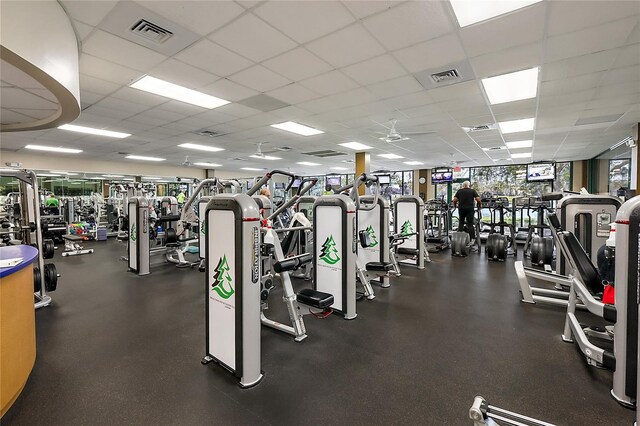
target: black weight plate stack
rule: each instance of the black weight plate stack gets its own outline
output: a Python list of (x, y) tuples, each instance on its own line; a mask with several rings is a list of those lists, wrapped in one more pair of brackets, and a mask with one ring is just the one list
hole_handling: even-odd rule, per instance
[(490, 234), (487, 240), (485, 249), (489, 260), (498, 261), (503, 261), (506, 259), (506, 255), (508, 242), (506, 236), (500, 234), (494, 233), (495, 234)]
[(545, 264), (551, 265), (553, 258), (554, 245), (554, 241), (552, 237), (544, 237), (543, 245), (544, 247), (544, 254), (543, 259)]
[(44, 260), (45, 259), (51, 259), (54, 257), (55, 253), (55, 245), (53, 240), (51, 239), (47, 239), (43, 240), (43, 249), (42, 251)]
[(177, 243), (178, 237), (176, 231), (172, 228), (167, 228), (165, 231), (165, 244), (173, 243)]
[(532, 237), (530, 248), (530, 256), (532, 265), (536, 265), (541, 266), (544, 264), (544, 248), (543, 238), (537, 235)]
[(33, 267), (34, 285), (34, 293), (40, 291), (41, 287), (41, 274), (39, 266), (35, 266)]
[(465, 232), (452, 232), (451, 251), (451, 256), (467, 256), (469, 253), (469, 249), (468, 244), (470, 240), (469, 234)]
[(54, 292), (57, 288), (58, 275), (56, 266), (52, 263), (44, 264), (44, 268), (45, 276), (44, 274), (45, 282), (45, 288), (47, 292)]

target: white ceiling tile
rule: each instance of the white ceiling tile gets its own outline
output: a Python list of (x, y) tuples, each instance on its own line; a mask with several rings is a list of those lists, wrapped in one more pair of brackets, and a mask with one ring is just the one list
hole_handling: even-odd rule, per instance
[(499, 115), (504, 116), (507, 114), (511, 114), (515, 117), (534, 117), (536, 114), (537, 105), (537, 101), (535, 98), (505, 103), (491, 106), (491, 109), (496, 116)]
[(298, 108), (294, 106), (290, 106), (278, 109), (271, 112), (273, 116), (276, 116), (282, 119), (292, 120), (294, 121), (302, 119), (309, 116), (311, 113), (305, 110)]
[(136, 70), (145, 71), (167, 59), (167, 57), (161, 54), (126, 40), (100, 30), (93, 33), (82, 45), (82, 51), (92, 55)]
[(351, 12), (355, 16), (359, 19), (361, 19), (376, 13), (384, 11), (402, 3), (396, 0), (348, 0), (342, 2)]
[(528, 44), (542, 40), (544, 33), (545, 9), (545, 1), (525, 8), (499, 18), (463, 28), (459, 31), (467, 52), (472, 57), (509, 48), (515, 46)]
[(636, 66), (629, 66), (624, 68), (610, 69), (608, 72), (604, 73), (603, 77), (600, 82), (600, 85), (614, 84), (619, 83), (636, 81), (640, 80), (640, 67)]
[(218, 108), (214, 111), (234, 116), (240, 118), (251, 116), (262, 112), (259, 110), (235, 103), (231, 103)]
[(93, 77), (84, 74), (80, 74), (79, 81), (80, 79), (80, 89), (102, 95), (106, 95), (118, 90), (121, 86), (118, 84), (110, 82)]
[(422, 91), (414, 93), (405, 95), (396, 96), (392, 98), (385, 100), (384, 102), (394, 108), (402, 109), (415, 107), (429, 104), (434, 103), (434, 100), (430, 97), (426, 91)]
[(320, 95), (297, 83), (293, 83), (277, 89), (270, 91), (266, 94), (287, 103), (291, 104), (295, 104), (311, 100), (320, 97)]
[(312, 90), (314, 92), (324, 95), (329, 95), (358, 87), (359, 85), (339, 71), (335, 70), (330, 72), (304, 80), (299, 84)]
[(622, 96), (635, 93), (640, 93), (640, 85), (637, 81), (635, 82), (630, 82), (608, 85), (597, 88), (595, 96), (597, 98), (604, 98), (614, 96)]
[(615, 68), (619, 68), (634, 65), (640, 64), (640, 44), (634, 44), (617, 50), (618, 55), (613, 65)]
[(366, 86), (369, 91), (379, 99), (385, 99), (409, 93), (412, 93), (424, 90), (422, 86), (413, 76), (407, 75), (408, 76), (401, 77), (371, 85)]
[(229, 79), (245, 86), (251, 88), (260, 92), (264, 92), (278, 88), (291, 83), (289, 80), (275, 73), (260, 65), (255, 66), (230, 76)]
[(252, 12), (297, 42), (302, 44), (335, 31), (355, 21), (347, 9), (340, 2), (318, 1), (294, 2), (265, 2)]
[(391, 55), (386, 54), (381, 56), (356, 64), (344, 68), (340, 70), (346, 74), (361, 85), (367, 85), (401, 76), (407, 73), (402, 67)]
[(591, 89), (597, 87), (597, 86), (601, 79), (603, 74), (602, 72), (598, 72), (574, 77), (556, 80), (544, 81), (541, 85), (541, 91), (540, 89), (541, 96), (554, 96)]
[(355, 105), (358, 105), (374, 101), (374, 96), (367, 90), (363, 88), (357, 88), (359, 89), (354, 89), (347, 92), (337, 94), (327, 97), (328, 100), (333, 103), (335, 109), (337, 109)]
[(215, 75), (186, 64), (186, 63), (173, 59), (170, 59), (153, 68), (148, 74), (154, 77), (158, 78), (192, 89), (198, 89), (215, 81), (220, 78)]
[(160, 109), (181, 114), (181, 115), (190, 116), (199, 114), (203, 112), (206, 108), (190, 104), (175, 100), (169, 100), (168, 102), (164, 103), (159, 106)]
[(316, 99), (298, 104), (297, 106), (305, 110), (315, 113), (321, 113), (335, 109), (328, 95), (327, 97)]
[(300, 47), (268, 60), (263, 63), (264, 66), (288, 78), (293, 81), (299, 81), (322, 73), (331, 70), (331, 66), (302, 47)]
[(542, 51), (542, 46), (539, 42), (527, 45), (487, 54), (475, 57), (470, 59), (472, 65), (478, 78), (482, 78), (499, 75), (519, 70), (530, 68), (541, 65)]
[(185, 115), (161, 109), (157, 107), (143, 112), (131, 118), (132, 120), (141, 117), (155, 119), (163, 120), (163, 125), (168, 124), (168, 123), (186, 118)]
[(428, 91), (430, 97), (438, 102), (448, 101), (454, 99), (461, 99), (474, 97), (481, 96), (481, 92), (476, 81), (469, 81), (434, 89)]
[(237, 4), (231, 1), (154, 1), (145, 0), (137, 2), (143, 6), (168, 19), (175, 22), (188, 29), (204, 36), (219, 28), (244, 12), (244, 9)]
[(610, 1), (558, 1), (549, 3), (548, 34), (552, 36), (567, 33), (635, 15), (640, 15), (640, 7), (637, 1)]
[(626, 105), (630, 107), (633, 106), (638, 105), (638, 101), (640, 97), (637, 93), (630, 93), (632, 94), (621, 95), (594, 99), (587, 104), (587, 109), (607, 108), (609, 107), (622, 106)]
[(640, 19), (624, 43), (628, 45), (640, 43)]
[[(96, 105), (92, 105), (82, 112), (80, 120), (74, 124), (88, 124), (88, 121), (104, 124), (111, 124), (134, 115), (129, 112), (108, 108), (104, 108)], [(88, 127), (96, 127), (90, 125)]]
[(201, 89), (203, 92), (234, 102), (251, 97), (260, 93), (257, 91), (238, 84), (225, 78), (226, 79), (221, 79)]
[(385, 51), (376, 40), (359, 24), (355, 24), (346, 28), (312, 42), (306, 46), (309, 50), (335, 67), (344, 67), (381, 54)]
[(614, 48), (622, 46), (633, 28), (637, 21), (636, 17), (618, 21), (593, 27), (567, 34), (547, 38), (546, 60), (551, 61), (558, 60)]
[(444, 8), (444, 2), (420, 1), (410, 1), (384, 12), (368, 18), (362, 21), (366, 28), (389, 50), (394, 50), (443, 35), (452, 31), (453, 26), (449, 17)]
[(464, 50), (459, 41), (457, 36), (453, 35), (448, 35), (432, 40), (431, 40), (403, 49), (393, 52), (393, 54), (406, 69), (413, 73), (427, 69), (437, 68), (451, 63), (460, 61), (466, 58)]
[(237, 20), (226, 26), (209, 37), (209, 39), (245, 57), (257, 62), (270, 58), (296, 47), (295, 43), (278, 31), (253, 15), (247, 14)]
[(111, 11), (118, 1), (97, 1), (75, 0), (63, 0), (61, 2), (64, 6), (66, 12), (74, 19), (85, 23), (92, 26), (97, 26), (107, 14)]
[(88, 111), (92, 111), (94, 107), (108, 108), (111, 109), (121, 111), (130, 115), (134, 115), (149, 109), (149, 106), (131, 102), (112, 97), (108, 97), (94, 104)]
[(80, 59), (79, 63), (80, 67), (80, 72), (93, 77), (123, 85), (127, 85), (134, 80), (142, 76), (142, 72), (126, 67), (114, 63), (85, 53), (80, 55)]
[(247, 68), (254, 63), (208, 40), (204, 39), (186, 49), (176, 55), (175, 58), (186, 63), (194, 66), (216, 75), (225, 77), (243, 69)]
[[(150, 107), (154, 107), (169, 101), (169, 99), (161, 96), (156, 95), (146, 92), (128, 87), (123, 87), (111, 95), (113, 97), (131, 102), (149, 106)], [(83, 86), (81, 82), (81, 87)], [(82, 80), (82, 74), (81, 77)]]
[(79, 21), (75, 20), (73, 20), (73, 25), (77, 33), (77, 35), (80, 40), (80, 41), (84, 41), (91, 33), (94, 29), (94, 27), (83, 23)]
[(542, 77), (542, 81), (553, 80), (601, 71), (608, 70), (612, 65), (618, 54), (619, 50), (607, 50), (563, 60), (545, 63), (542, 67), (541, 71)]
[(105, 95), (98, 94), (90, 92), (85, 90), (81, 90), (80, 93), (80, 99), (83, 106), (83, 108), (86, 104), (87, 106), (97, 102), (105, 97)]

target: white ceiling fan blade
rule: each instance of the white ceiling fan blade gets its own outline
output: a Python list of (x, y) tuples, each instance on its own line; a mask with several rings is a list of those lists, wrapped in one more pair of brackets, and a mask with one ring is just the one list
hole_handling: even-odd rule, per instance
[(387, 125), (380, 123), (372, 119), (370, 120), (377, 124), (389, 130), (393, 129), (392, 128), (387, 126)]

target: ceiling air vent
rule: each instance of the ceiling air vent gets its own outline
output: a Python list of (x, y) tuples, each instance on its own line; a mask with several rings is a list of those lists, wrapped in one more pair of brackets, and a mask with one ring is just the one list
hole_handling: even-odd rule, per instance
[(449, 82), (453, 80), (457, 80), (461, 79), (459, 72), (455, 69), (448, 70), (432, 74), (431, 75), (431, 79), (436, 83)]
[(478, 125), (470, 127), (463, 127), (463, 128), (467, 133), (484, 131), (489, 130), (493, 130), (497, 128), (495, 123), (491, 123), (493, 124), (486, 124)]
[(497, 146), (493, 147), (486, 147), (482, 148), (484, 152), (491, 151), (500, 151), (506, 149), (506, 146)]
[(139, 19), (130, 29), (131, 32), (159, 44), (163, 43), (173, 36), (172, 32), (168, 30), (150, 22), (144, 19)]
[(192, 132), (200, 136), (203, 136), (213, 138), (225, 135), (225, 133), (215, 131), (213, 130), (204, 129)]
[(303, 153), (303, 154), (308, 155), (319, 157), (321, 158), (338, 156), (347, 155), (343, 152), (341, 152), (330, 150), (322, 150), (324, 151), (319, 151)]

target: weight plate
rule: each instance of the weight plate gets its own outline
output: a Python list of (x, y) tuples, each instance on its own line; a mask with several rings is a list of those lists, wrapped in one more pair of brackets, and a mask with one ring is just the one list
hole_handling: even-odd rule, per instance
[(43, 251), (42, 249), (44, 259), (51, 259), (54, 257), (55, 253), (55, 245), (54, 241), (50, 239), (45, 239), (47, 240), (43, 240)]
[(172, 228), (167, 228), (165, 231), (165, 244), (178, 242), (177, 241), (178, 239), (176, 231)]
[(544, 240), (543, 244), (544, 248), (544, 254), (543, 259), (545, 264), (551, 265), (553, 258), (554, 245), (554, 241), (552, 237), (545, 237)]
[(542, 238), (539, 236), (533, 236), (531, 241), (530, 250), (531, 263), (534, 265), (542, 265), (544, 261), (544, 247)]
[(44, 274), (45, 281), (45, 288), (47, 292), (54, 292), (57, 288), (57, 283), (58, 277), (56, 265), (52, 263), (44, 265), (45, 276)]
[(36, 293), (40, 291), (41, 285), (41, 274), (39, 266), (34, 266), (33, 270), (34, 282), (34, 293)]

